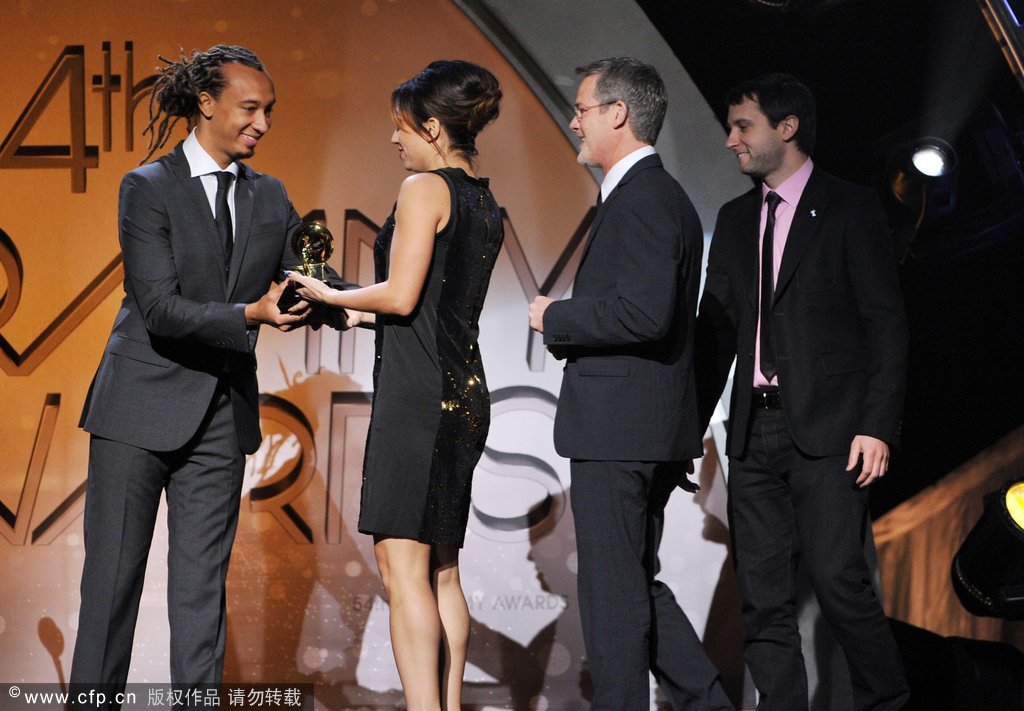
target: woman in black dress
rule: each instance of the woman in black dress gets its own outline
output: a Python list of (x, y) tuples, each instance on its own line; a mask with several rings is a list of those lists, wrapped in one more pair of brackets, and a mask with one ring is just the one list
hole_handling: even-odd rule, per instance
[(483, 450), (489, 424), (490, 403), (477, 343), (479, 315), (503, 237), (501, 214), (484, 178), (477, 177), (473, 165), (476, 133), (497, 117), (501, 92), (496, 78), (484, 68), (462, 61), (438, 61), (395, 89), (392, 95), (392, 112), (396, 127), (392, 140), (406, 169), (415, 173), (404, 180), (393, 212), (376, 238), (374, 253), (377, 284), (340, 292), (296, 273), (289, 276), (303, 298), (347, 309), (349, 323), (374, 323), (376, 331), (373, 408), (365, 455), (359, 531), (374, 535), (376, 559), (390, 605), (392, 646), (409, 709), (459, 709), (469, 630), (469, 613), (459, 579), (458, 556), (467, 527), (473, 471)]

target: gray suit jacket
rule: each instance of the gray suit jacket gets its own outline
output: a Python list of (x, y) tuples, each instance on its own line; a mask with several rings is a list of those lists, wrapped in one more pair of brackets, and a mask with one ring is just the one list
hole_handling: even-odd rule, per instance
[(282, 270), (300, 263), (290, 247), (290, 236), (301, 222), (280, 181), (241, 165), (235, 193), (235, 241), (230, 265), (226, 265), (214, 218), (199, 178), (192, 178), (180, 143), (174, 150), (154, 162), (128, 172), (122, 180), (119, 198), (119, 238), (124, 260), (124, 297), (87, 398), (80, 425), (92, 434), (153, 451), (171, 451), (184, 445), (198, 430), (221, 378), (229, 379), (240, 446), (245, 453), (256, 451), (261, 440), (254, 350), (258, 328), (245, 325), (244, 305), (258, 299)]
[(564, 457), (604, 461), (679, 461), (701, 456), (702, 448), (698, 420), (693, 367), (693, 333), (702, 260), (703, 233), (697, 213), (679, 183), (664, 170), (659, 156), (646, 156), (630, 169), (598, 209), (570, 299), (553, 302), (544, 313), (544, 342), (567, 357), (554, 429), (556, 451)]

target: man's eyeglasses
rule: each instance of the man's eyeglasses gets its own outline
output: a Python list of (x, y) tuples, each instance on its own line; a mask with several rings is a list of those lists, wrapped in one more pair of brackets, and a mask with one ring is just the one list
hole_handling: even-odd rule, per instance
[(586, 112), (592, 109), (610, 105), (617, 103), (618, 100), (610, 100), (612, 101), (607, 101), (597, 104), (589, 106), (574, 106), (573, 108), (575, 116), (578, 120), (581, 120)]

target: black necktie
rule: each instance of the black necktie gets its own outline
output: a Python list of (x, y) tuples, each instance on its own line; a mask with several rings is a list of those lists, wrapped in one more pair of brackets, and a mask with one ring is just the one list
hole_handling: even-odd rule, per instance
[(768, 210), (762, 245), (760, 302), (760, 368), (763, 375), (770, 382), (777, 372), (775, 353), (771, 331), (772, 302), (774, 293), (773, 244), (775, 221), (775, 210), (782, 199), (777, 193), (770, 191), (765, 198)]
[(234, 177), (232, 173), (225, 171), (218, 171), (216, 175), (218, 183), (215, 204), (216, 210), (215, 219), (225, 256), (225, 264), (229, 266), (233, 247), (233, 231), (230, 211), (228, 204), (228, 194), (231, 183)]

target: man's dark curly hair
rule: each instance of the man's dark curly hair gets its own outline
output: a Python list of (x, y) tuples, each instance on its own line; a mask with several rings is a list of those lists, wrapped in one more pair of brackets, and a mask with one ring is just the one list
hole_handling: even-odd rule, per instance
[(148, 151), (141, 163), (148, 161), (152, 155), (166, 144), (173, 128), (182, 117), (191, 123), (199, 113), (199, 96), (203, 91), (217, 99), (227, 82), (222, 70), (223, 64), (238, 63), (262, 71), (266, 71), (255, 53), (243, 46), (215, 45), (203, 53), (194, 49), (190, 57), (181, 49), (181, 60), (176, 62), (159, 57), (166, 65), (156, 69), (158, 76), (154, 84), (149, 104), (150, 121), (144, 132), (150, 134)]

